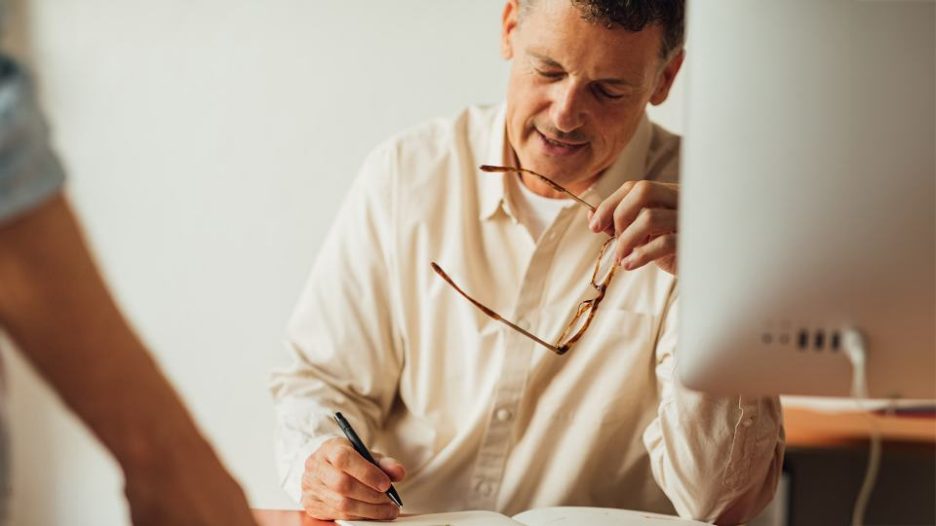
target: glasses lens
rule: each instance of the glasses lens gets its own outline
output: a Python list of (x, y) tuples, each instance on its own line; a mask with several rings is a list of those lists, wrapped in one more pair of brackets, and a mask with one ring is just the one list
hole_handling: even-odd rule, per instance
[(591, 309), (591, 302), (587, 302), (582, 304), (579, 308), (575, 318), (571, 320), (558, 343), (559, 348), (560, 347), (567, 345), (583, 331), (588, 323)]
[(593, 278), (593, 285), (597, 287), (607, 282), (609, 276), (614, 268), (615, 264), (614, 260), (616, 251), (616, 239), (609, 239), (603, 246), (599, 256)]

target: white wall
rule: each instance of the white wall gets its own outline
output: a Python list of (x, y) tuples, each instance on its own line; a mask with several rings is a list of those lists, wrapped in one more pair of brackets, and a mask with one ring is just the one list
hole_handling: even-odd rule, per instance
[[(8, 22), (17, 24), (41, 83), (42, 100), (54, 127), (55, 141), (70, 174), (69, 190), (117, 297), (257, 507), (291, 507), (279, 488), (272, 460), (272, 408), (266, 389), (268, 370), (286, 360), (279, 338), (322, 237), (364, 154), (385, 136), (430, 117), (451, 114), (467, 104), (501, 100), (507, 71), (497, 52), (502, 0), (371, 0), (363, 2), (294, 0), (38, 0), (20, 5)], [(16, 358), (6, 357), (12, 388), (16, 491), (14, 524), (123, 524), (126, 520), (119, 476), (112, 462)], [(670, 128), (680, 130), (681, 106), (676, 102), (656, 113)]]

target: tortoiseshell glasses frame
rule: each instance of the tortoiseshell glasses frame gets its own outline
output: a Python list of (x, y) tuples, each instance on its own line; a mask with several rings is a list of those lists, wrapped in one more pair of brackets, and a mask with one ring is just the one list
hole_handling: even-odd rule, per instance
[[(571, 319), (554, 343), (550, 343), (503, 317), (467, 293), (434, 261), (430, 264), (434, 271), (461, 295), (489, 317), (502, 323), (558, 355), (562, 355), (569, 351), (582, 337), (590, 326), (596, 312), (619, 266), (609, 263), (607, 259), (608, 249), (614, 241), (613, 236), (602, 245), (595, 263), (590, 283), (597, 292), (596, 296), (580, 303)], [(555, 190), (568, 196), (594, 213), (595, 207), (567, 189), (547, 177), (533, 171), (516, 167), (482, 165), (481, 170), (486, 172), (501, 173), (524, 173), (532, 175)]]

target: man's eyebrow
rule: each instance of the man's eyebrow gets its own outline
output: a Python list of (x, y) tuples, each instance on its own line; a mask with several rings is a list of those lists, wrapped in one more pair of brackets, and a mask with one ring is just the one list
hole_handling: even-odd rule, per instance
[(534, 58), (540, 61), (545, 65), (550, 67), (554, 67), (564, 69), (561, 64), (547, 56), (531, 51), (526, 52)]
[(616, 78), (605, 78), (596, 80), (595, 82), (612, 85), (618, 86), (633, 87), (639, 87), (639, 85), (633, 82), (624, 79)]
[[(533, 51), (528, 50), (527, 54), (539, 61), (543, 63), (544, 66), (561, 69), (565, 69), (560, 63), (549, 57)], [(610, 77), (608, 78), (598, 79), (594, 82), (618, 86), (635, 87), (639, 87), (639, 85), (633, 82), (620, 78)]]

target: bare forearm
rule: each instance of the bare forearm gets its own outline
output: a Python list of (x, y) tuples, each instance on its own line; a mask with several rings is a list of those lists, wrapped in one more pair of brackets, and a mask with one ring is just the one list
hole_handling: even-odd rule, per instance
[(164, 455), (170, 450), (207, 449), (177, 396), (121, 315), (109, 294), (92, 260), (76, 223), (64, 199), (57, 197), (39, 209), (13, 223), (0, 227), (0, 321), (26, 357), (56, 390), (65, 402), (92, 430), (111, 451), (126, 470), (152, 470), (150, 463), (171, 461)]

